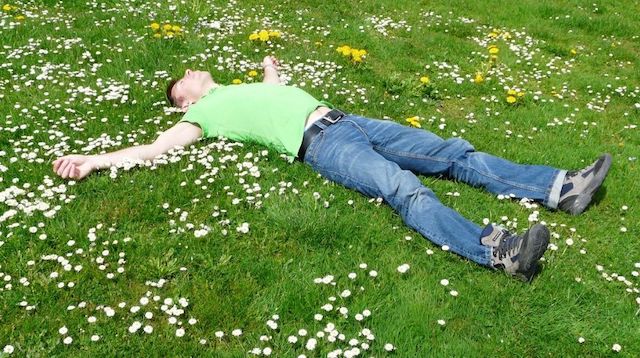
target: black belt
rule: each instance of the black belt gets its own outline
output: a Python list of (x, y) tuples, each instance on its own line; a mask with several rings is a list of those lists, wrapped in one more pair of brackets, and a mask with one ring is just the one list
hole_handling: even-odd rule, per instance
[(308, 146), (319, 132), (320, 132), (324, 129), (316, 124), (319, 122), (321, 122), (327, 126), (334, 124), (347, 114), (337, 109), (333, 109), (318, 120), (313, 123), (309, 128), (305, 130), (302, 143), (298, 152), (297, 160), (304, 161), (304, 157)]

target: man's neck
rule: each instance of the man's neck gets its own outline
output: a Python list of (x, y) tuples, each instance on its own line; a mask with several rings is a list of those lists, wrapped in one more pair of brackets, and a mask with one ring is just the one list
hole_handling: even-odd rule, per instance
[[(220, 85), (216, 83), (212, 83), (204, 87), (204, 91), (203, 91), (201, 96), (198, 100), (203, 97), (207, 94), (214, 88), (220, 87)], [(191, 103), (195, 103), (198, 101), (194, 101)]]
[(206, 94), (211, 90), (214, 88), (220, 87), (220, 85), (216, 83), (212, 83), (205, 87), (204, 95), (205, 94)]

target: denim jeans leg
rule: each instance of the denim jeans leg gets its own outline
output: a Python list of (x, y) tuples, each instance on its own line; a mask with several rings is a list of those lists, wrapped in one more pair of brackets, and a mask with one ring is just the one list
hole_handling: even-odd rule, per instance
[(355, 120), (363, 129), (371, 141), (374, 149), (387, 159), (395, 162), (402, 168), (421, 174), (430, 175), (442, 175), (477, 187), (481, 187), (494, 194), (512, 195), (517, 198), (527, 198), (541, 202), (549, 208), (556, 209), (563, 178), (567, 171), (541, 165), (528, 165), (518, 164), (502, 158), (478, 151), (465, 139), (453, 138), (445, 140), (426, 130), (408, 127), (392, 121), (372, 119), (356, 116)]
[(308, 147), (304, 160), (316, 171), (326, 178), (371, 197), (381, 197), (400, 215), (405, 223), (431, 241), (440, 246), (447, 245), (452, 251), (477, 263), (486, 266), (490, 265), (490, 249), (479, 242), (482, 228), (466, 219), (454, 210), (443, 205), (431, 190), (424, 186), (414, 173), (408, 170), (404, 170), (375, 151), (364, 130), (353, 120), (353, 116), (347, 116), (337, 123), (328, 127), (318, 134)]

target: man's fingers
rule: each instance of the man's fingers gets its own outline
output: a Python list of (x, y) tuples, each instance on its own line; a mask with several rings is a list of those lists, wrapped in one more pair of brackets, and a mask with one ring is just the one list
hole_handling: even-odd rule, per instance
[(66, 163), (68, 164), (63, 167), (65, 168), (60, 169), (60, 176), (64, 178), (66, 178), (69, 174), (69, 169), (71, 169), (71, 163)]
[(75, 165), (71, 164), (69, 164), (65, 169), (63, 173), (63, 178), (68, 178), (69, 176), (69, 174), (74, 167), (75, 169)]
[(57, 167), (55, 171), (57, 173), (55, 174), (61, 175), (61, 172), (65, 164), (65, 161), (63, 160), (60, 162), (59, 162)]
[(59, 162), (58, 160), (56, 171), (58, 171), (62, 169), (71, 162), (69, 158), (65, 157), (59, 158)]
[(63, 173), (66, 168), (70, 163), (69, 161), (65, 160), (64, 160), (60, 166), (58, 168), (56, 172), (58, 175), (62, 176)]

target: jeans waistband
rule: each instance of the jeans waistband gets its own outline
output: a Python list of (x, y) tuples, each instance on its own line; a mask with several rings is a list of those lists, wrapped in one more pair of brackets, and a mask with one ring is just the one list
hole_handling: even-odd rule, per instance
[[(303, 140), (298, 153), (297, 159), (304, 162), (304, 156), (306, 152), (308, 146), (312, 141), (318, 133), (319, 133), (325, 128), (337, 122), (341, 119), (346, 116), (346, 113), (338, 109), (332, 109), (332, 110), (316, 121), (307, 129), (305, 131), (303, 136)], [(324, 125), (324, 128), (317, 124), (319, 122)]]

